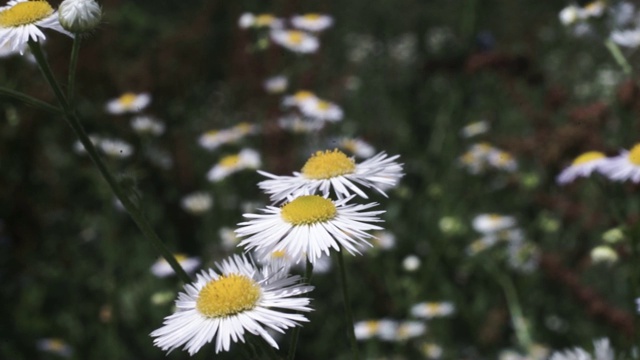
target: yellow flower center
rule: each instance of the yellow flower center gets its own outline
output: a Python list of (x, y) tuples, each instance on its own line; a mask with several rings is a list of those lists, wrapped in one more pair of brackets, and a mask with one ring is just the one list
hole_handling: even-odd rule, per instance
[(236, 125), (235, 128), (237, 131), (243, 134), (247, 134), (251, 131), (252, 127), (251, 124), (244, 122), (243, 122)]
[(283, 206), (281, 210), (281, 217), (287, 222), (296, 226), (313, 224), (327, 221), (332, 219), (336, 216), (337, 212), (336, 208), (332, 201), (317, 195), (305, 195), (297, 198)]
[(289, 43), (296, 45), (300, 45), (304, 39), (304, 33), (300, 31), (289, 31), (288, 34), (287, 39)]
[(508, 164), (509, 163), (513, 161), (513, 159), (512, 155), (506, 152), (500, 152), (498, 156), (498, 163), (502, 165)]
[(234, 167), (238, 164), (240, 159), (238, 155), (229, 155), (224, 157), (220, 160), (219, 165), (226, 168), (230, 168)]
[(591, 152), (587, 152), (580, 155), (574, 160), (572, 164), (575, 165), (583, 164), (596, 160), (606, 157), (603, 153), (595, 151), (589, 151)]
[(634, 146), (630, 151), (628, 155), (629, 159), (629, 161), (635, 165), (640, 166), (640, 143)]
[(331, 106), (331, 102), (330, 104), (329, 102), (320, 100), (320, 101), (317, 102), (317, 106), (320, 110), (324, 111), (328, 110)]
[(300, 101), (305, 100), (311, 98), (315, 96), (312, 92), (304, 90), (300, 90), (302, 91), (298, 91), (294, 96), (295, 100)]
[(354, 160), (348, 157), (342, 152), (336, 149), (332, 151), (328, 150), (324, 152), (320, 151), (317, 152), (306, 162), (301, 171), (304, 177), (311, 179), (328, 179), (339, 176), (354, 173), (356, 166)]
[(4, 27), (6, 28), (15, 27), (32, 24), (44, 19), (53, 13), (54, 11), (48, 2), (37, 0), (35, 1), (30, 1), (18, 3), (15, 5), (5, 10), (0, 12), (0, 28)]
[(64, 349), (66, 345), (62, 340), (58, 339), (50, 339), (48, 344), (51, 351), (60, 351)]
[(321, 15), (316, 13), (311, 13), (303, 16), (304, 21), (305, 20), (312, 21), (316, 21), (320, 19), (321, 17)]
[(255, 26), (259, 27), (263, 26), (267, 26), (271, 24), (275, 19), (274, 15), (268, 14), (260, 14), (262, 15), (258, 15), (255, 19)]
[(493, 223), (496, 223), (500, 221), (502, 217), (500, 215), (496, 214), (489, 214), (488, 216), (490, 221)]
[(439, 311), (440, 305), (437, 303), (429, 303), (425, 304), (425, 310), (430, 314), (438, 313)]
[(137, 97), (137, 95), (133, 93), (129, 92), (122, 94), (118, 99), (118, 102), (122, 105), (127, 107), (133, 105)]
[(209, 130), (211, 131), (207, 131), (205, 134), (206, 137), (216, 137), (218, 135), (219, 131), (217, 130)]
[(374, 333), (378, 331), (379, 327), (379, 322), (374, 320), (369, 320), (371, 321), (366, 321), (365, 326), (367, 330), (371, 333)]
[(286, 252), (283, 250), (280, 250), (272, 252), (271, 256), (273, 259), (277, 259), (286, 258)]
[(259, 284), (250, 278), (244, 275), (234, 274), (230, 274), (211, 281), (204, 286), (200, 292), (196, 304), (196, 309), (203, 315), (209, 318), (225, 317), (234, 315), (255, 308), (261, 296), (261, 290)]

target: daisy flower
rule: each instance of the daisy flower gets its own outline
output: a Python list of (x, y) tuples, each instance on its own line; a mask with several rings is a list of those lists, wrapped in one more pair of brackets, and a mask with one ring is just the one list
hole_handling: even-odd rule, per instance
[(344, 116), (343, 110), (338, 105), (331, 102), (319, 99), (315, 99), (315, 101), (306, 101), (300, 105), (300, 110), (303, 115), (316, 119), (325, 121), (336, 122), (342, 120)]
[(184, 286), (186, 292), (181, 292), (176, 302), (177, 312), (165, 318), (164, 325), (150, 334), (154, 338), (154, 344), (164, 350), (169, 352), (181, 346), (193, 356), (202, 346), (215, 340), (215, 352), (229, 351), (231, 342), (244, 341), (245, 332), (260, 336), (275, 349), (279, 347), (266, 328), (282, 333), (287, 329), (308, 321), (300, 312), (308, 312), (312, 310), (309, 306), (310, 299), (295, 296), (310, 292), (314, 287), (299, 284), (300, 276), (288, 276), (287, 269), (273, 265), (258, 269), (244, 257), (234, 256), (216, 264), (218, 271), (211, 269), (199, 272), (195, 282)]
[(261, 165), (260, 154), (254, 150), (250, 149), (243, 149), (238, 154), (230, 155), (223, 157), (214, 167), (210, 169), (207, 175), (208, 180), (212, 182), (217, 182), (222, 180), (232, 174), (245, 169), (253, 169), (257, 168)]
[(200, 146), (208, 150), (214, 150), (225, 144), (234, 143), (249, 135), (254, 134), (257, 130), (257, 126), (246, 122), (242, 122), (230, 128), (219, 130), (212, 130), (207, 132), (200, 136), (198, 142)]
[(623, 30), (619, 30), (613, 31), (610, 35), (610, 39), (617, 44), (621, 46), (633, 48), (639, 47), (640, 43), (640, 28), (634, 28), (636, 29)]
[(275, 29), (271, 31), (271, 37), (272, 41), (294, 52), (301, 53), (312, 53), (317, 51), (319, 47), (319, 40), (315, 36), (299, 30), (291, 30)]
[(288, 85), (288, 81), (287, 77), (280, 75), (274, 76), (266, 79), (263, 83), (263, 87), (267, 93), (272, 94), (278, 94), (283, 92), (287, 89)]
[(516, 221), (514, 217), (510, 216), (504, 216), (497, 214), (480, 214), (475, 217), (472, 221), (472, 227), (478, 232), (485, 234), (491, 233), (495, 233), (512, 227), (516, 225)]
[(380, 337), (386, 339), (392, 339), (397, 330), (398, 325), (397, 321), (392, 320), (388, 319), (382, 319), (380, 320), (367, 320), (356, 322), (354, 325), (354, 330), (355, 336), (357, 340), (367, 340), (374, 337)]
[(65, 29), (75, 33), (81, 33), (91, 31), (100, 23), (102, 16), (102, 12), (98, 3), (93, 0), (64, 0), (59, 7), (59, 19), (61, 26)]
[(184, 210), (192, 214), (197, 215), (201, 214), (207, 211), (212, 207), (213, 203), (213, 199), (211, 195), (205, 192), (196, 192), (186, 196), (181, 199), (181, 205)]
[(165, 125), (160, 121), (152, 117), (148, 116), (136, 116), (131, 121), (131, 126), (136, 133), (143, 134), (149, 134), (153, 135), (158, 136), (164, 133), (165, 129)]
[(362, 204), (346, 204), (353, 196), (335, 202), (329, 199), (316, 195), (304, 195), (295, 198), (281, 207), (268, 206), (261, 210), (264, 214), (243, 214), (250, 221), (240, 223), (236, 232), (239, 237), (247, 237), (240, 242), (239, 246), (245, 246), (247, 251), (251, 250), (272, 252), (277, 251), (284, 251), (298, 262), (306, 256), (313, 264), (324, 254), (329, 255), (331, 247), (339, 252), (342, 246), (352, 255), (361, 253), (356, 247), (372, 246), (367, 240), (373, 237), (366, 231), (383, 229), (370, 223), (382, 222), (377, 216), (385, 211), (364, 211), (378, 205), (377, 203)]
[(470, 123), (463, 127), (460, 131), (460, 135), (465, 138), (468, 138), (483, 134), (489, 131), (489, 122), (482, 120), (484, 121), (479, 121)]
[(100, 149), (107, 155), (111, 157), (118, 158), (127, 158), (133, 154), (133, 147), (129, 144), (122, 140), (118, 139), (102, 139), (99, 143)]
[(36, 346), (38, 350), (49, 353), (54, 354), (67, 358), (71, 357), (73, 354), (73, 348), (63, 340), (56, 338), (45, 338), (37, 341)]
[(10, 44), (12, 50), (18, 51), (23, 54), (25, 47), (29, 40), (40, 42), (45, 40), (46, 38), (40, 28), (49, 28), (72, 37), (74, 35), (63, 29), (59, 22), (57, 13), (47, 1), (41, 0), (34, 1), (24, 0), (10, 0), (5, 7), (0, 7), (0, 48), (6, 44)]
[(417, 271), (420, 267), (421, 265), (421, 261), (419, 257), (415, 255), (409, 255), (403, 259), (402, 264), (403, 269), (408, 272), (413, 272)]
[(223, 227), (218, 230), (218, 235), (221, 240), (222, 248), (227, 251), (231, 251), (235, 250), (239, 243), (241, 239), (237, 237), (233, 229), (229, 227)]
[[(190, 273), (194, 272), (198, 268), (201, 266), (201, 262), (199, 257), (188, 257), (183, 254), (172, 254), (184, 270), (185, 272)], [(150, 270), (152, 274), (159, 278), (163, 278), (175, 274), (174, 270), (167, 261), (163, 258), (159, 258), (152, 266)]]
[(314, 193), (319, 190), (324, 196), (329, 196), (331, 188), (339, 199), (343, 199), (354, 193), (364, 198), (368, 198), (360, 186), (374, 189), (386, 197), (383, 188), (396, 186), (399, 180), (403, 176), (402, 169), (402, 164), (395, 162), (399, 155), (389, 157), (386, 153), (382, 152), (377, 155), (358, 164), (339, 150), (318, 151), (311, 156), (299, 172), (294, 172), (292, 176), (277, 176), (259, 170), (260, 174), (271, 179), (260, 182), (258, 186), (270, 196), (272, 201), (279, 202), (284, 200), (289, 196), (294, 196), (305, 193)]
[(318, 99), (316, 95), (312, 92), (307, 90), (300, 90), (292, 95), (288, 95), (283, 98), (282, 105), (285, 106), (297, 106), (299, 107), (303, 105), (308, 102), (312, 102)]
[(245, 29), (250, 27), (259, 28), (269, 27), (272, 28), (282, 28), (284, 23), (283, 20), (278, 18), (271, 14), (266, 13), (255, 15), (251, 13), (243, 13), (239, 19), (238, 24), (241, 28)]
[(321, 14), (313, 13), (302, 15), (296, 15), (292, 16), (291, 21), (292, 26), (298, 29), (304, 30), (312, 32), (319, 32), (325, 30), (333, 25), (334, 19), (330, 16)]
[(603, 164), (608, 161), (603, 153), (595, 151), (590, 151), (580, 155), (574, 160), (570, 166), (566, 168), (557, 176), (556, 181), (559, 185), (564, 185), (573, 181), (579, 177), (588, 177), (593, 171), (598, 169)]
[(511, 154), (507, 152), (497, 149), (493, 149), (495, 150), (490, 152), (487, 158), (488, 164), (499, 170), (503, 170), (508, 172), (512, 172), (517, 170), (517, 163)]
[(355, 156), (361, 158), (368, 158), (372, 157), (375, 153), (375, 148), (371, 145), (363, 140), (358, 138), (344, 138), (336, 140), (338, 148), (348, 151)]
[(455, 311), (455, 307), (453, 303), (449, 302), (422, 302), (417, 304), (416, 304), (411, 307), (411, 315), (420, 318), (430, 319), (438, 317), (444, 317), (452, 315)]
[(106, 107), (106, 111), (111, 114), (117, 115), (127, 113), (138, 113), (149, 105), (151, 101), (151, 95), (147, 93), (143, 93), (137, 94), (130, 92), (126, 92), (119, 97), (111, 100), (107, 102)]
[(393, 340), (401, 342), (406, 341), (412, 338), (418, 337), (424, 335), (427, 329), (426, 325), (422, 322), (418, 321), (409, 320), (400, 322), (395, 332)]
[(616, 181), (621, 181), (630, 180), (635, 183), (640, 182), (640, 143), (636, 143), (630, 151), (622, 150), (619, 156), (606, 159), (598, 168), (598, 171), (610, 179)]

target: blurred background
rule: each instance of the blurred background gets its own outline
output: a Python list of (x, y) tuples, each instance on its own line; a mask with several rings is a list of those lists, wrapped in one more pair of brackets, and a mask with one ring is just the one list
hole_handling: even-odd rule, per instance
[[(613, 156), (637, 141), (640, 96), (635, 73), (625, 73), (605, 46), (619, 2), (609, 2), (600, 15), (563, 25), (558, 14), (570, 3), (499, 0), (418, 1), (414, 0), (342, 1), (199, 1), (103, 0), (104, 21), (83, 43), (77, 70), (77, 108), (87, 132), (101, 139), (119, 139), (114, 153), (101, 146), (108, 165), (172, 251), (199, 258), (203, 269), (233, 253), (241, 253), (229, 235), (244, 214), (271, 204), (256, 185), (263, 179), (253, 168), (281, 175), (299, 171), (313, 151), (343, 147), (342, 138), (359, 138), (377, 151), (400, 156), (406, 175), (387, 198), (374, 193), (370, 199), (380, 203), (391, 246), (378, 244), (361, 256), (347, 258), (355, 321), (387, 319), (421, 322), (427, 330), (391, 339), (362, 338), (361, 351), (370, 359), (495, 359), (510, 353), (513, 359), (543, 359), (554, 350), (577, 346), (593, 349), (592, 340), (608, 336), (620, 357), (630, 353), (634, 334), (634, 267), (627, 229), (638, 223), (638, 186), (592, 178), (560, 186), (555, 178), (577, 155), (594, 149)], [(174, 276), (159, 277), (150, 272), (159, 255), (122, 209), (88, 157), (74, 145), (77, 139), (63, 119), (0, 97), (0, 359), (187, 359), (189, 354), (179, 349), (166, 356), (147, 334), (161, 326), (183, 284)], [(332, 265), (312, 277), (314, 311), (301, 331), (297, 359), (350, 359), (336, 269)], [(243, 13), (272, 14), (290, 28), (290, 17), (297, 14), (320, 13), (333, 17), (333, 26), (317, 34), (321, 46), (314, 52), (301, 55), (272, 42), (268, 27), (238, 26)], [(283, 97), (304, 89), (341, 107), (344, 119), (311, 130), (287, 128), (281, 118), (302, 116), (282, 105)], [(28, 55), (0, 58), (0, 84), (55, 104), (55, 98)], [(72, 41), (59, 33), (48, 31), (44, 49), (59, 80), (65, 81)], [(248, 148), (258, 151), (260, 163), (210, 182), (206, 173), (228, 156)], [(105, 104), (127, 93), (147, 93), (152, 101), (139, 112), (109, 114)], [(253, 130), (217, 146), (202, 146), (204, 135), (213, 130), (232, 129), (241, 122), (251, 124)], [(472, 223), (481, 214), (498, 214), (509, 223), (490, 239)], [(422, 302), (451, 303), (454, 314), (417, 318), (410, 308)], [(130, 124), (136, 116), (148, 116), (163, 124), (163, 131), (141, 131)], [(213, 204), (196, 210), (182, 203), (185, 196), (195, 193), (208, 194)], [(289, 80), (286, 88), (267, 92), (263, 81), (279, 74)], [(620, 49), (635, 71), (638, 57), (631, 47)], [(235, 344), (231, 352), (216, 355), (222, 359), (239, 358), (242, 346)], [(215, 356), (210, 344), (192, 358), (205, 359)], [(477, 160), (482, 150), (497, 156), (492, 162)], [(606, 256), (593, 256), (594, 248), (607, 246)], [(278, 339), (285, 355), (289, 336)]]

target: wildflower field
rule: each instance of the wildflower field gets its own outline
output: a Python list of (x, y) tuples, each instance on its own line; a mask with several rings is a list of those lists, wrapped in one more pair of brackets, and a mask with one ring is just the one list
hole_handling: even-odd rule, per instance
[(476, 0), (428, 1), (392, 0), (296, 1), (0, 0), (0, 359), (396, 359), (607, 360), (640, 358), (640, 64), (640, 3), (629, 1), (552, 2)]

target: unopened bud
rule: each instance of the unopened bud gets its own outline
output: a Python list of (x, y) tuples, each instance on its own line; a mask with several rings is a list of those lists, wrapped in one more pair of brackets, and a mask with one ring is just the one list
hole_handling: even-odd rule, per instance
[(58, 12), (59, 22), (63, 28), (73, 33), (84, 33), (92, 30), (100, 23), (102, 15), (102, 11), (96, 0), (65, 0), (59, 5)]

